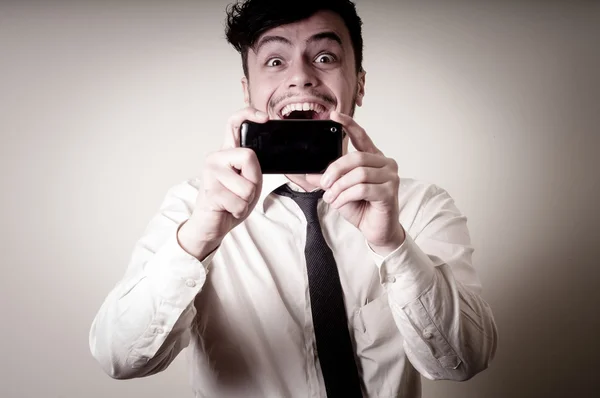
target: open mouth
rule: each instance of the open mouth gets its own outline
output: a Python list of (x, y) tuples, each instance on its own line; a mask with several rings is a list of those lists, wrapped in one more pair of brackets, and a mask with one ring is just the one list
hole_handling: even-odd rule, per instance
[(315, 103), (292, 103), (294, 104), (289, 104), (283, 107), (279, 113), (279, 115), (282, 119), (289, 120), (293, 119), (296, 120), (324, 119), (327, 115), (325, 106)]

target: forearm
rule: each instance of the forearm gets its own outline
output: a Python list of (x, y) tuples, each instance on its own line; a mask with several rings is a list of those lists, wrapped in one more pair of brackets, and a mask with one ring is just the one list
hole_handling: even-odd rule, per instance
[(170, 363), (187, 344), (189, 328), (195, 314), (192, 306), (185, 309), (175, 308), (169, 312), (168, 306), (159, 302), (146, 287), (136, 286), (125, 298), (108, 298), (94, 319), (90, 333), (90, 347), (92, 354), (107, 374), (115, 379), (129, 379), (149, 375), (166, 369)]
[(373, 252), (380, 274), (380, 281), (387, 291), (389, 304), (396, 324), (404, 339), (405, 353), (416, 369), (428, 379), (466, 380), (488, 367), (495, 354), (497, 343), (497, 331), (491, 309), (480, 295), (482, 288), (475, 269), (472, 264), (472, 246), (466, 218), (457, 207), (449, 194), (438, 186), (430, 186), (419, 192), (419, 200), (413, 204), (417, 217), (403, 219), (402, 226), (406, 228), (405, 240), (395, 250), (382, 256)]
[(487, 304), (478, 296), (471, 293), (454, 278), (448, 265), (435, 266), (431, 286), (418, 297), (408, 302), (400, 301), (393, 287), (389, 289), (389, 301), (396, 324), (404, 338), (404, 344), (407, 355), (417, 370), (427, 378), (461, 381), (466, 380), (487, 368), (494, 356), (497, 343), (497, 334), (493, 316)]
[(487, 368), (495, 353), (497, 341), (497, 332), (492, 313), (489, 307), (481, 297), (458, 280), (449, 265), (437, 257), (426, 255), (411, 238), (409, 236), (397, 256), (391, 256), (383, 268), (385, 274), (382, 279), (388, 293), (388, 300), (397, 326), (404, 338), (404, 344), (407, 355), (417, 370), (426, 377), (432, 379), (465, 380)]
[[(90, 332), (90, 350), (106, 373), (115, 378), (128, 378), (139, 377), (158, 372), (166, 368), (182, 349), (186, 346), (189, 339), (189, 327), (195, 315), (194, 299), (202, 288), (206, 274), (201, 264), (179, 248), (176, 241), (170, 238), (145, 264), (143, 270), (126, 276), (109, 294), (95, 317)], [(137, 250), (133, 256), (140, 254)]]

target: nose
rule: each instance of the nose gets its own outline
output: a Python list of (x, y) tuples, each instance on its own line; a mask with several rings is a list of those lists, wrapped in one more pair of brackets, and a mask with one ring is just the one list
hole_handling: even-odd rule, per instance
[(313, 87), (317, 85), (317, 77), (314, 70), (310, 64), (303, 60), (297, 60), (289, 69), (288, 88), (304, 88)]

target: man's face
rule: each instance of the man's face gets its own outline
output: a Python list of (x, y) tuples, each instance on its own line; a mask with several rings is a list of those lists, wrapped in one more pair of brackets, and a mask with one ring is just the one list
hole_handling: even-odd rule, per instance
[(273, 28), (262, 35), (248, 54), (248, 79), (242, 78), (244, 94), (246, 103), (269, 114), (270, 119), (295, 119), (299, 118), (328, 119), (331, 111), (335, 110), (342, 113), (353, 115), (355, 105), (361, 106), (364, 93), (364, 72), (358, 73), (355, 69), (354, 53), (349, 33), (342, 19), (337, 14), (327, 11), (320, 11), (308, 19), (294, 23)]

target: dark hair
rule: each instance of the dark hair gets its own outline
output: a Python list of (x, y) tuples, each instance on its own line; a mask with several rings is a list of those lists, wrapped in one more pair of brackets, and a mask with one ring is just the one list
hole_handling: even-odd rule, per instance
[(356, 68), (357, 71), (362, 71), (363, 46), (362, 31), (362, 22), (356, 11), (354, 3), (348, 0), (302, 0), (298, 1), (270, 0), (241, 0), (234, 4), (230, 4), (227, 8), (226, 33), (227, 41), (241, 54), (244, 74), (248, 78), (247, 58), (248, 49), (252, 47), (261, 34), (270, 29), (278, 26), (299, 21), (308, 18), (317, 12), (323, 10), (328, 10), (337, 13), (343, 20), (349, 32), (354, 51)]

